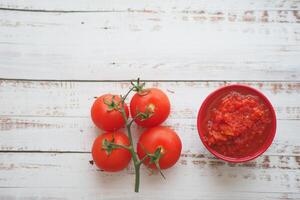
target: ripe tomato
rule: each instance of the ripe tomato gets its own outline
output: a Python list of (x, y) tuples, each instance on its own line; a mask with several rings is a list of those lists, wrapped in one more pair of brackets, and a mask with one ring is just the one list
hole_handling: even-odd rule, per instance
[(130, 111), (133, 118), (140, 112), (145, 113), (149, 112), (151, 113), (147, 119), (140, 117), (136, 118), (135, 121), (139, 126), (147, 127), (148, 128), (156, 126), (160, 124), (166, 120), (170, 112), (170, 103), (168, 98), (166, 94), (162, 91), (156, 88), (151, 88), (144, 90), (146, 91), (141, 93), (136, 93), (132, 98), (130, 104)]
[(105, 171), (113, 172), (122, 170), (123, 169), (128, 165), (131, 159), (131, 154), (128, 149), (121, 148), (117, 148), (111, 149), (111, 151), (104, 149), (105, 147), (104, 143), (105, 139), (110, 142), (114, 142), (115, 144), (126, 145), (128, 146), (130, 143), (128, 137), (123, 132), (117, 131), (119, 132), (114, 132), (106, 133), (99, 135), (94, 142), (92, 149), (92, 156), (95, 163), (99, 168), (104, 170)]
[[(106, 94), (97, 98), (94, 103), (91, 109), (91, 116), (94, 123), (97, 127), (106, 131), (114, 131), (124, 126), (125, 122), (120, 111), (118, 109), (122, 108), (121, 99), (118, 95)], [(128, 107), (125, 103), (124, 105), (125, 111), (128, 118), (129, 112)]]
[[(142, 159), (147, 153), (154, 154), (157, 149), (160, 148), (161, 157), (159, 159), (159, 164), (161, 169), (166, 169), (172, 166), (176, 163), (180, 156), (182, 147), (181, 141), (179, 137), (176, 132), (171, 129), (167, 127), (161, 126), (156, 126), (158, 127), (151, 128), (142, 133), (138, 142), (137, 147), (137, 152), (140, 159)], [(150, 163), (150, 158), (147, 158), (143, 163), (153, 169), (157, 169), (154, 163)]]

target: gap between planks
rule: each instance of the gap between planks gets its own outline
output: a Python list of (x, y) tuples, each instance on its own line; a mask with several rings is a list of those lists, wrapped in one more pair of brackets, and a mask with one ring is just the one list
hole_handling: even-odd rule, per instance
[[(106, 13), (110, 12), (117, 13), (124, 12), (128, 12), (128, 10), (68, 10), (54, 10), (36, 9), (28, 9), (14, 8), (10, 8), (0, 7), (0, 10), (5, 11), (9, 11), (26, 12), (34, 12), (51, 13)], [(143, 12), (147, 13), (147, 10), (135, 10), (135, 12)], [(286, 11), (295, 11), (293, 10), (283, 10)], [(275, 11), (277, 11), (276, 9)]]
[[(215, 82), (232, 83), (239, 82), (243, 83), (252, 82), (260, 82), (264, 83), (268, 82), (277, 83), (288, 83), (299, 82), (300, 80), (300, 79), (290, 80), (284, 80), (286, 79), (280, 80), (241, 80), (237, 79), (233, 80), (222, 80), (204, 79), (198, 80), (194, 79), (190, 80), (186, 79), (187, 80), (179, 80), (171, 79), (165, 80), (145, 79), (141, 79), (142, 82), (164, 82), (168, 83), (168, 82), (172, 83), (181, 82), (185, 83), (186, 82), (197, 82), (201, 83), (210, 82)], [(135, 79), (122, 79), (124, 80), (116, 79), (117, 80), (110, 79), (112, 80), (106, 79), (101, 80), (93, 79), (39, 79), (9, 78), (1, 78), (0, 76), (0, 80), (7, 81), (21, 81), (40, 82), (40, 81), (47, 82), (93, 82), (106, 83), (104, 82), (111, 83), (116, 82), (125, 83), (133, 81), (137, 80)]]
[[(0, 10), (5, 11), (27, 12), (33, 12), (52, 13), (110, 13), (108, 12), (114, 13), (118, 13), (122, 12), (126, 13), (126, 12), (130, 13), (131, 12), (156, 14), (161, 13), (168, 13), (167, 11), (159, 10), (138, 9), (133, 9), (127, 8), (129, 9), (116, 10), (112, 9), (102, 10), (60, 10), (40, 9), (36, 9), (16, 8), (0, 7)], [(255, 12), (253, 11), (260, 12), (272, 11), (283, 12), (289, 12), (294, 11), (298, 12), (298, 8), (293, 9), (291, 8), (289, 9), (242, 9), (246, 12)], [(191, 10), (190, 13), (200, 13), (203, 11), (199, 10)], [(189, 13), (189, 10), (182, 10), (181, 12), (184, 13)], [(178, 14), (180, 11), (177, 11)]]

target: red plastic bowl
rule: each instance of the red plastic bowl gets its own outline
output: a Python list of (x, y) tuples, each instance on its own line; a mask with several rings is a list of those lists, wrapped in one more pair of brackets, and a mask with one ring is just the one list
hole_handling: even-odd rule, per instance
[[(265, 152), (271, 144), (274, 138), (276, 131), (276, 117), (274, 109), (272, 105), (268, 99), (259, 91), (251, 87), (246, 85), (236, 84), (227, 85), (220, 88), (216, 90), (209, 95), (207, 97), (202, 104), (199, 110), (198, 115), (197, 122), (197, 126), (200, 138), (205, 147), (214, 155), (218, 158), (226, 161), (235, 163), (244, 162), (254, 159)], [(219, 153), (213, 149), (205, 142), (204, 137), (204, 131), (202, 127), (201, 128), (201, 123), (204, 119), (208, 108), (211, 103), (217, 98), (221, 96), (225, 96), (227, 94), (232, 91), (236, 91), (245, 94), (249, 94), (254, 95), (259, 97), (271, 111), (271, 116), (272, 120), (270, 128), (271, 129), (265, 130), (268, 131), (269, 136), (266, 141), (254, 154), (248, 155), (244, 157), (238, 158), (225, 156)]]

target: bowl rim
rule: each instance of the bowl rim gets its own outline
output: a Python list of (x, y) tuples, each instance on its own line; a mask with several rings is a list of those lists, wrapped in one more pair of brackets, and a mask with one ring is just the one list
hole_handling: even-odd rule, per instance
[[(211, 153), (218, 158), (228, 162), (237, 163), (238, 163), (244, 162), (252, 160), (256, 158), (262, 154), (269, 148), (273, 141), (276, 133), (277, 124), (276, 115), (274, 108), (269, 100), (263, 93), (256, 89), (248, 85), (236, 83), (232, 83), (234, 84), (228, 84), (220, 87), (209, 94), (202, 103), (200, 108), (198, 112), (197, 121), (197, 127), (199, 136), (203, 144), (210, 153)], [(228, 89), (229, 88), (243, 88), (247, 90), (251, 90), (253, 93), (257, 94), (258, 97), (263, 100), (267, 107), (270, 109), (271, 113), (273, 119), (271, 123), (271, 131), (269, 136), (266, 141), (260, 149), (252, 155), (247, 156), (239, 158), (228, 157), (221, 154), (217, 152), (206, 143), (204, 139), (204, 135), (201, 132), (201, 122), (205, 114), (205, 110), (210, 103), (212, 98), (217, 95), (224, 90)]]

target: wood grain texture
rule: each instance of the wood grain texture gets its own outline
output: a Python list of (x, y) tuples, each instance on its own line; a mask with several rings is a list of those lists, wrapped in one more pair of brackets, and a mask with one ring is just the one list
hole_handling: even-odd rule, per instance
[[(0, 80), (0, 93), (1, 115), (10, 116), (47, 116), (52, 117), (56, 116), (71, 117), (86, 117), (90, 116), (90, 108), (96, 96), (99, 96), (106, 93), (118, 94), (122, 94), (126, 93), (131, 84), (127, 81), (123, 82), (88, 82), (44, 81)], [(227, 83), (224, 82), (205, 82), (148, 82), (146, 87), (158, 87), (165, 91), (168, 95), (172, 104), (170, 119), (196, 119), (198, 111), (202, 102), (210, 92)], [(284, 82), (280, 83), (274, 82), (241, 82), (247, 84), (261, 90), (271, 101), (275, 108), (278, 119), (300, 119), (300, 106), (299, 102), (300, 94), (300, 82)]]
[[(129, 1), (125, 0), (54, 0), (50, 1), (30, 0), (0, 0), (0, 200), (81, 199), (189, 199), (255, 200), (300, 199), (300, 138), (298, 133), (300, 116), (300, 2), (296, 0), (263, 0), (259, 1), (217, 0), (168, 0), (164, 1), (152, 0)], [(166, 181), (157, 175), (148, 176), (147, 169), (142, 169), (141, 194), (133, 194), (134, 171), (131, 164), (126, 170), (114, 174), (106, 173), (89, 164), (91, 144), (99, 132), (90, 119), (90, 108), (95, 96), (110, 92), (117, 94), (124, 93), (129, 85), (128, 80), (138, 78), (149, 80), (148, 86), (162, 88), (168, 95), (172, 103), (172, 114), (164, 124), (175, 129), (182, 139), (183, 149), (179, 162), (171, 169), (165, 171)], [(226, 163), (213, 157), (202, 145), (196, 129), (196, 118), (199, 107), (206, 96), (221, 85), (236, 82), (250, 85), (261, 90), (271, 101), (275, 107), (278, 120), (278, 128), (274, 142), (265, 154), (254, 161), (238, 164)], [(143, 130), (134, 126), (135, 141)]]
[(156, 0), (151, 1), (141, 0), (137, 2), (128, 0), (124, 1), (116, 0), (67, 0), (63, 1), (57, 0), (48, 1), (30, 0), (25, 1), (19, 0), (0, 0), (0, 8), (25, 10), (50, 11), (79, 11), (77, 12), (86, 11), (97, 11), (101, 12), (106, 11), (112, 11), (110, 12), (121, 11), (136, 10), (150, 12), (150, 13), (175, 11), (190, 10), (216, 10), (220, 9), (233, 10), (272, 10), (299, 10), (299, 0), (265, 0), (257, 1), (251, 0), (247, 1), (229, 0), (212, 0), (208, 3), (204, 0), (188, 0), (184, 1), (172, 0), (167, 0), (163, 2)]
[(87, 199), (91, 200), (96, 199), (103, 199), (116, 200), (120, 199), (129, 200), (136, 200), (140, 199), (147, 200), (159, 199), (163, 197), (164, 200), (171, 200), (194, 199), (217, 200), (217, 199), (228, 200), (255, 200), (259, 199), (270, 200), (280, 200), (299, 199), (299, 193), (279, 192), (264, 192), (260, 193), (244, 192), (219, 193), (215, 192), (211, 194), (206, 191), (203, 191), (194, 193), (189, 190), (187, 191), (191, 194), (182, 193), (185, 191), (180, 190), (180, 192), (171, 193), (167, 191), (152, 192), (150, 191), (144, 191), (139, 194), (134, 194), (126, 191), (118, 192), (111, 191), (105, 192), (97, 188), (89, 189), (82, 190), (77, 188), (66, 188), (62, 189), (52, 188), (34, 188), (34, 195), (31, 190), (27, 188), (0, 188), (1, 198), (5, 200), (16, 199), (57, 199), (61, 200), (72, 199)]
[[(148, 176), (146, 171), (143, 167), (142, 171), (141, 194), (145, 193), (147, 194), (151, 193), (156, 196), (161, 193), (165, 195), (172, 190), (172, 194), (171, 198), (176, 196), (186, 198), (200, 194), (204, 195), (213, 188), (216, 193), (224, 192), (225, 196), (233, 192), (257, 192), (300, 193), (299, 176), (297, 172), (300, 168), (299, 157), (291, 157), (263, 156), (254, 161), (242, 164), (229, 164), (211, 157), (199, 157), (201, 158), (182, 157), (176, 166), (171, 169), (165, 170), (166, 182), (158, 175)], [(132, 196), (133, 171), (131, 164), (125, 171), (118, 173), (107, 173), (97, 170), (95, 166), (88, 164), (91, 157), (89, 154), (81, 154), (33, 153), (29, 154), (25, 153), (12, 153), (6, 154), (0, 153), (0, 173), (1, 177), (0, 182), (0, 186), (10, 188), (25, 188), (33, 190), (36, 188), (55, 189), (63, 188), (76, 189), (80, 189), (83, 195), (91, 195), (85, 191), (96, 189), (107, 195), (118, 191), (117, 195)]]
[[(0, 117), (0, 128), (1, 134), (0, 151), (8, 151), (21, 152), (25, 151), (29, 152), (33, 151), (52, 152), (79, 152), (86, 153), (90, 152), (91, 147), (94, 140), (100, 132), (93, 124), (89, 118), (55, 117)], [(300, 156), (300, 138), (298, 133), (296, 130), (300, 129), (300, 124), (298, 120), (279, 120), (277, 133), (272, 145), (264, 155), (277, 155)], [(169, 126), (175, 130), (181, 138), (183, 145), (183, 154), (194, 155), (209, 155), (208, 151), (203, 146), (199, 138), (196, 126), (196, 119), (170, 119), (165, 122), (164, 125)], [(134, 125), (133, 130), (135, 139), (137, 139), (144, 129), (138, 128)]]
[[(222, 1), (211, 6), (203, 6), (205, 2), (190, 1), (190, 6), (178, 1), (163, 3), (148, 3), (144, 1), (130, 8), (126, 3), (116, 3), (90, 1), (91, 4), (80, 2), (70, 4), (66, 10), (72, 11), (80, 9), (89, 10), (88, 5), (92, 5), (101, 12), (25, 12), (5, 10), (0, 10), (0, 78), (10, 78), (71, 80), (126, 80), (139, 77), (150, 80), (294, 80), (300, 80), (299, 57), (300, 45), (300, 33), (298, 5), (296, 1), (278, 2), (271, 1), (240, 3), (236, 1)], [(18, 1), (1, 2), (1, 7), (6, 8), (41, 10), (47, 8), (51, 10), (61, 10), (64, 3), (38, 3), (38, 1), (30, 1), (22, 4)], [(229, 5), (235, 5), (231, 9)]]
[[(0, 121), (1, 138), (6, 142), (1, 142), (0, 167), (0, 186), (7, 188), (2, 197), (16, 197), (13, 191), (19, 191), (22, 196), (43, 197), (41, 196), (72, 198), (78, 188), (82, 190), (81, 198), (94, 198), (89, 195), (103, 194), (113, 199), (120, 198), (119, 194), (126, 199), (132, 198), (131, 185), (133, 178), (132, 166), (128, 167), (124, 172), (112, 175), (96, 170), (94, 166), (90, 166), (88, 162), (91, 158), (90, 150), (93, 140), (99, 132), (92, 123), (89, 117), (89, 109), (95, 95), (109, 92), (120, 93), (128, 88), (129, 82), (82, 82), (1, 80), (0, 85), (0, 102), (3, 106)], [(223, 198), (241, 199), (241, 195), (244, 199), (258, 198), (265, 194), (272, 199), (289, 198), (297, 198), (299, 194), (299, 178), (297, 174), (299, 170), (300, 142), (297, 132), (299, 124), (299, 116), (291, 111), (293, 107), (299, 107), (299, 100), (300, 90), (298, 82), (244, 82), (260, 89), (271, 99), (277, 109), (277, 115), (282, 119), (278, 121), (278, 131), (272, 147), (262, 156), (256, 160), (241, 164), (228, 164), (213, 157), (205, 150), (198, 137), (196, 126), (196, 118), (198, 107), (208, 93), (224, 84), (224, 82), (147, 82), (148, 87), (158, 87), (167, 92), (173, 105), (172, 114), (165, 124), (173, 127), (181, 137), (183, 144), (183, 151), (179, 162), (174, 169), (166, 170), (167, 182), (161, 182), (159, 175), (148, 177), (143, 169), (144, 189), (140, 195), (144, 195), (148, 198), (157, 197), (162, 194), (166, 195), (172, 187), (171, 199), (193, 198), (202, 197), (206, 199), (221, 199), (221, 193)], [(189, 192), (183, 192), (184, 185), (189, 180), (193, 180), (189, 185)], [(67, 194), (62, 195), (58, 188), (67, 188)], [(135, 139), (142, 130), (135, 127)], [(215, 187), (215, 194), (210, 194), (208, 187)], [(42, 180), (46, 172), (49, 177), (46, 182)], [(27, 192), (33, 190), (41, 191), (31, 195)], [(118, 195), (108, 195), (114, 192), (118, 187)], [(45, 194), (40, 193), (45, 190)]]
[[(74, 82), (24, 81), (2, 80), (0, 83), (0, 104), (3, 105), (1, 109), (0, 129), (2, 133), (3, 143), (1, 143), (1, 150), (8, 151), (83, 151), (88, 152), (93, 140), (96, 136), (98, 131), (89, 118), (91, 106), (95, 96), (111, 92), (114, 94), (124, 93), (129, 86), (129, 82)], [(163, 89), (168, 95), (172, 103), (172, 112), (165, 124), (173, 127), (181, 136), (186, 147), (184, 151), (201, 154), (205, 152), (197, 136), (196, 123), (196, 118), (199, 107), (207, 94), (225, 83), (223, 82), (147, 82), (148, 87), (158, 87)], [(268, 153), (272, 155), (296, 155), (300, 154), (299, 139), (297, 132), (299, 123), (299, 104), (300, 88), (298, 82), (288, 83), (279, 83), (265, 82), (263, 83), (245, 83), (260, 89), (271, 99), (277, 111), (277, 117), (281, 119), (278, 123), (278, 138)], [(58, 141), (68, 141), (68, 137), (73, 139), (66, 143)], [(139, 129), (136, 131), (139, 133), (143, 130)]]

